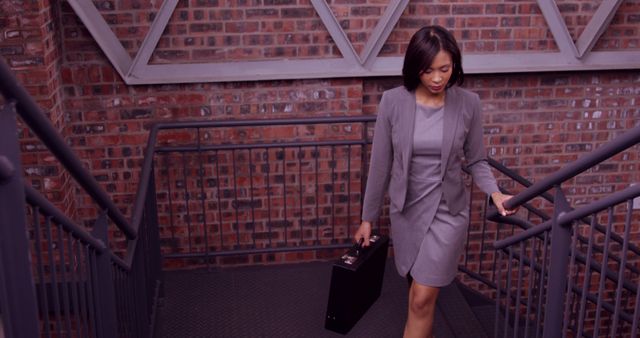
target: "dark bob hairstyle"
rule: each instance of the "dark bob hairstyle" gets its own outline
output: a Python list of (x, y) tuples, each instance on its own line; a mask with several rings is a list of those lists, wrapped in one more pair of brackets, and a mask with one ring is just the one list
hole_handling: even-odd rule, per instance
[(412, 91), (416, 89), (420, 83), (420, 75), (430, 67), (437, 53), (442, 50), (448, 52), (451, 56), (453, 65), (451, 77), (445, 88), (448, 88), (456, 84), (461, 85), (464, 81), (464, 76), (461, 59), (461, 52), (453, 35), (443, 27), (434, 25), (424, 27), (417, 31), (412, 37), (406, 51), (402, 72), (404, 84), (407, 90)]

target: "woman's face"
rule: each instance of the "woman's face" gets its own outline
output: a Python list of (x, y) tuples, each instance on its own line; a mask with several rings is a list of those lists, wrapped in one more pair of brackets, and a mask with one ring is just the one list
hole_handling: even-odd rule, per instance
[(421, 85), (427, 89), (427, 91), (433, 95), (441, 95), (444, 91), (449, 80), (452, 74), (452, 67), (453, 69), (452, 59), (449, 53), (441, 49), (436, 55), (430, 67), (421, 73), (420, 76)]

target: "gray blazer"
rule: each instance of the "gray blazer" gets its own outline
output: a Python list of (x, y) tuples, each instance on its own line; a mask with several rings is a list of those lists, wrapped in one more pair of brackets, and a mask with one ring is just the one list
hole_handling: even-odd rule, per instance
[[(371, 160), (364, 201), (362, 219), (366, 221), (378, 220), (385, 191), (388, 189), (390, 200), (399, 211), (404, 210), (413, 144), (413, 135), (416, 105), (415, 93), (407, 91), (404, 87), (398, 87), (384, 92), (379, 107), (374, 132)], [(446, 90), (444, 109), (442, 163), (440, 177), (442, 184), (443, 197), (451, 213), (455, 215), (469, 206), (469, 192), (462, 180), (462, 162), (464, 157), (476, 184), (484, 192), (488, 194), (499, 191), (494, 177), (486, 160), (486, 152), (483, 141), (483, 133), (480, 100), (476, 93), (454, 86)]]

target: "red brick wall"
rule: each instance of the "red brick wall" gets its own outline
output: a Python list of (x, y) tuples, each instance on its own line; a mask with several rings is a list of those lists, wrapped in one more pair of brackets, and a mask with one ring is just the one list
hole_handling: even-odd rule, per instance
[[(400, 84), (400, 78), (360, 78), (126, 86), (66, 2), (41, 0), (37, 2), (2, 1), (0, 49), (23, 83), (51, 115), (52, 120), (125, 214), (130, 216), (149, 125), (156, 121), (249, 119), (374, 114), (382, 91)], [(489, 154), (535, 182), (640, 122), (636, 101), (640, 90), (640, 70), (469, 75), (464, 86), (479, 93), (484, 101), (485, 133)], [(150, 63), (207, 62), (264, 59), (341, 57), (309, 1), (285, 0), (243, 1), (192, 0), (180, 2)], [(401, 55), (410, 36), (420, 26), (432, 23), (441, 24), (453, 30), (465, 53), (484, 52), (497, 53), (558, 50), (534, 0), (478, 2), (454, 1), (410, 3), (382, 50), (381, 55)], [(638, 145), (606, 163), (583, 174), (565, 186), (573, 203), (580, 204), (640, 181)], [(96, 1), (98, 8), (130, 54), (135, 55), (161, 2), (132, 1)], [(375, 1), (330, 1), (330, 6), (358, 51), (362, 49), (386, 4)], [(638, 49), (640, 1), (624, 1), (609, 28), (596, 46), (596, 50)], [(69, 195), (76, 195), (78, 219), (90, 221), (96, 210), (83, 193), (64, 187), (67, 181), (48, 157), (26, 153), (24, 162), (31, 167), (55, 166), (51, 178), (37, 171), (34, 179), (43, 181), (40, 186), (63, 195), (64, 205), (72, 205)], [(575, 40), (596, 9), (597, 1), (559, 1), (560, 10)], [(502, 186), (518, 191), (509, 181), (501, 178)]]
[[(24, 86), (44, 112), (51, 120), (56, 129), (64, 135), (66, 131), (65, 113), (62, 107), (64, 99), (61, 83), (62, 51), (60, 35), (59, 2), (44, 0), (31, 2), (15, 1), (3, 1), (0, 5), (0, 52), (9, 66), (14, 70), (16, 78)], [(23, 163), (26, 179), (41, 191), (45, 192), (46, 196), (60, 208), (71, 215), (75, 215), (74, 184), (69, 175), (39, 140), (31, 134), (27, 126), (21, 124), (19, 128), (22, 141)]]

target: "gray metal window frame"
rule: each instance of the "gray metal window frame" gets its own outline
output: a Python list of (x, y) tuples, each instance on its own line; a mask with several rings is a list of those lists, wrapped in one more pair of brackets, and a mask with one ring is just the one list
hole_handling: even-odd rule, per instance
[[(132, 59), (92, 2), (83, 0), (67, 0), (124, 81), (129, 85), (267, 80), (388, 76), (400, 76), (403, 57), (382, 57), (378, 54), (410, 0), (391, 0), (360, 54), (356, 51), (325, 0), (310, 0), (313, 6), (341, 53), (343, 58), (294, 59), (182, 64), (148, 64), (153, 52), (177, 5), (179, 0), (164, 0), (139, 50)], [(466, 73), (473, 74), (632, 69), (640, 69), (640, 50), (592, 51), (593, 46), (607, 28), (623, 0), (605, 0), (599, 7), (575, 44), (554, 0), (536, 0), (558, 46), (559, 52), (526, 52), (477, 54), (471, 53), (465, 54), (463, 62)]]

